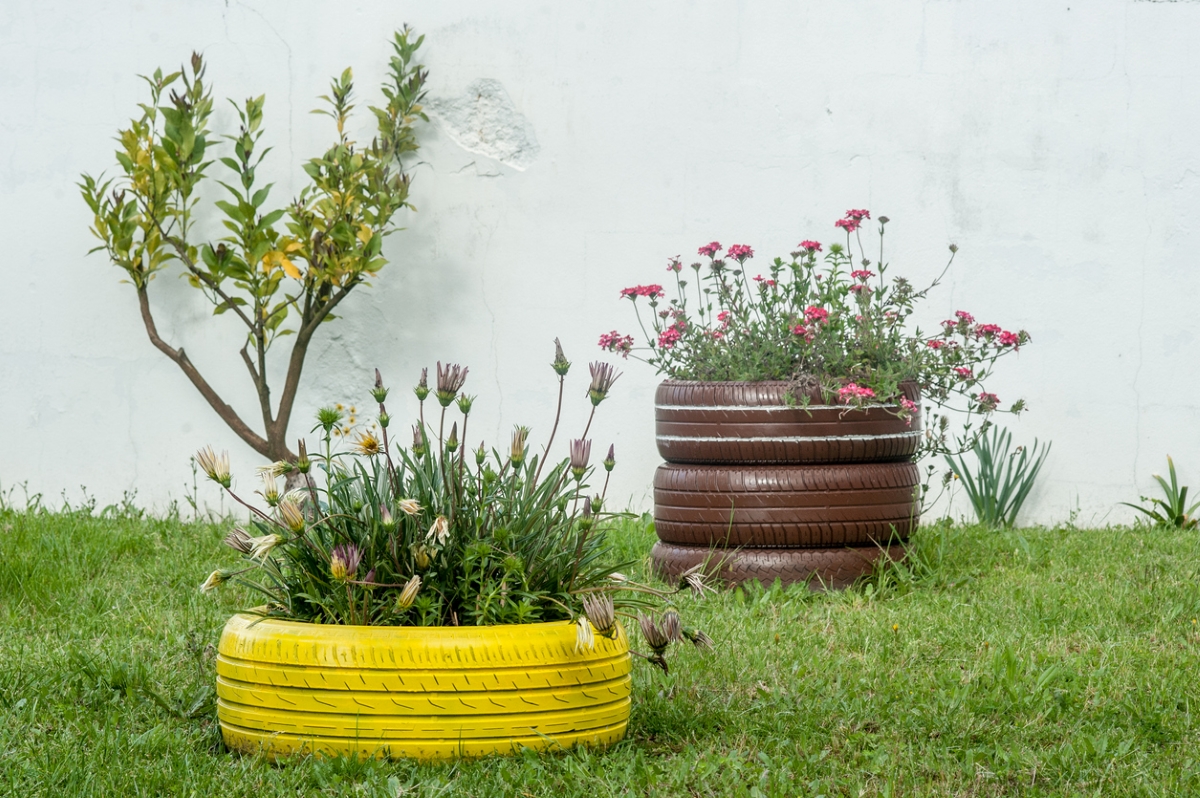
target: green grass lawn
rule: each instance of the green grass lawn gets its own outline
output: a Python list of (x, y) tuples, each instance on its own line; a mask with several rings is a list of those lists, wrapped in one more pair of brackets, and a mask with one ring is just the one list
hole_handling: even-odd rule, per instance
[[(1028, 529), (1000, 533), (972, 527), (926, 527), (915, 538), (927, 564), (914, 578), (882, 579), (839, 594), (814, 595), (800, 589), (733, 591), (699, 602), (682, 598), (686, 617), (718, 641), (714, 653), (677, 650), (669, 677), (636, 662), (633, 712), (627, 740), (606, 751), (534, 755), (443, 765), (304, 759), (281, 766), (223, 751), (211, 702), (213, 650), (225, 619), (248, 598), (233, 591), (202, 597), (196, 588), (216, 563), (232, 562), (218, 526), (149, 519), (0, 512), (0, 793), (25, 796), (524, 795), (536, 796), (669, 795), (1200, 795), (1200, 739), (1192, 710), (1200, 707), (1200, 587), (1200, 533), (1153, 529)], [(615, 534), (630, 557), (643, 558), (653, 538), (644, 523), (630, 523)]]

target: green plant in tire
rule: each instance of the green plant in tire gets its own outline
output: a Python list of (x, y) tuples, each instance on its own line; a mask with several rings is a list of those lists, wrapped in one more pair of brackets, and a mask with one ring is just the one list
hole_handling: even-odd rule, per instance
[[(118, 133), (116, 177), (82, 175), (80, 187), (94, 218), (92, 229), (108, 259), (126, 274), (136, 293), (140, 315), (151, 343), (176, 364), (230, 429), (267, 460), (295, 460), (297, 455), (287, 447), (289, 425), (306, 356), (314, 336), (354, 289), (374, 278), (387, 263), (382, 251), (383, 239), (396, 230), (396, 214), (408, 207), (411, 176), (403, 160), (418, 149), (416, 125), (427, 118), (423, 108), (427, 71), (415, 59), (423, 40), (406, 27), (392, 38), (393, 55), (381, 90), (385, 103), (370, 108), (377, 126), (369, 142), (355, 142), (348, 129), (355, 98), (351, 69), (333, 80), (321, 114), (331, 117), (337, 129), (333, 144), (303, 165), (310, 182), (285, 206), (270, 203), (271, 187), (258, 173), (271, 148), (263, 145), (264, 96), (233, 103), (239, 122), (237, 134), (216, 137), (208, 126), (214, 105), (202, 55), (196, 54), (177, 72), (144, 77), (150, 95), (139, 116)], [(238, 357), (252, 382), (260, 425), (227, 403), (180, 345), (169, 343), (158, 330), (150, 297), (151, 282), (175, 263), (187, 281), (213, 308), (213, 315), (233, 319), (245, 338)], [(216, 160), (227, 170), (218, 181), (224, 192), (214, 203), (226, 235), (209, 241), (199, 237), (200, 194)], [(272, 385), (272, 357), (292, 337), (281, 384)]]
[(1192, 515), (1200, 505), (1200, 501), (1187, 505), (1188, 486), (1179, 486), (1172, 458), (1168, 455), (1169, 482), (1160, 475), (1156, 474), (1151, 475), (1159, 484), (1164, 494), (1164, 499), (1140, 496), (1142, 502), (1150, 502), (1149, 508), (1126, 502), (1120, 503), (1134, 509), (1150, 518), (1157, 525), (1185, 529), (1192, 529), (1197, 527), (1200, 521)]
[[(591, 647), (595, 634), (614, 636), (620, 615), (635, 620), (650, 650), (641, 656), (666, 670), (665, 649), (683, 639), (706, 648), (712, 642), (703, 632), (684, 627), (669, 598), (685, 589), (701, 594), (710, 589), (697, 569), (666, 590), (630, 581), (606, 536), (606, 524), (619, 514), (608, 512), (605, 495), (616, 454), (610, 445), (602, 461), (604, 484), (593, 486), (596, 469), (589, 435), (597, 410), (620, 375), (607, 363), (593, 362), (587, 391), (592, 409), (581, 436), (568, 442), (569, 457), (553, 458), (569, 363), (557, 345), (553, 367), (559, 378), (558, 404), (548, 440), (539, 452), (533, 449), (527, 427), (516, 427), (505, 447), (468, 446), (475, 397), (462, 393), (469, 369), (440, 363), (432, 386), (424, 369), (414, 390), (420, 405), (409, 446), (397, 445), (391, 433), (394, 421), (384, 404), (389, 393), (378, 372), (371, 392), (379, 410), (375, 423), (347, 431), (345, 414), (334, 406), (320, 410), (314, 430), (321, 438), (311, 455), (305, 440), (298, 443), (299, 458), (261, 468), (263, 511), (234, 493), (227, 455), (204, 450), (196, 456), (201, 469), (250, 511), (249, 527), (232, 529), (225, 542), (244, 557), (243, 567), (214, 571), (201, 588), (206, 591), (232, 580), (262, 595), (266, 605), (256, 611), (264, 616), (327, 624), (407, 626), (477, 626), (575, 620), (579, 647)], [(278, 479), (297, 475), (303, 486), (283, 494)]]
[(1049, 442), (1043, 448), (1036, 438), (1031, 449), (1021, 446), (1010, 452), (1011, 434), (1008, 430), (993, 426), (990, 433), (986, 431), (978, 437), (972, 450), (975, 461), (973, 469), (962, 454), (957, 457), (945, 456), (953, 475), (961, 482), (980, 523), (990, 526), (1012, 527), (1037, 478), (1051, 447)]

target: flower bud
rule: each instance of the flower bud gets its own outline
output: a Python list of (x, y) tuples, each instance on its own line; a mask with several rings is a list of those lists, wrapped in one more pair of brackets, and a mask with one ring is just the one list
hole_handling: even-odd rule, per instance
[(422, 582), (419, 576), (415, 575), (405, 584), (397, 600), (397, 611), (405, 610), (412, 606), (419, 592)]
[(486, 460), (486, 454), (485, 442), (481, 441), (480, 446), (475, 451), (475, 460), (477, 467), (481, 467)]
[(428, 368), (422, 368), (421, 375), (418, 385), (414, 387), (414, 392), (420, 402), (423, 402), (427, 397), (430, 391), (427, 381)]
[(375, 368), (375, 383), (373, 388), (371, 394), (376, 401), (381, 404), (385, 401), (389, 390), (383, 386), (381, 375), (379, 370)]
[(464, 394), (462, 394), (457, 397), (457, 404), (459, 409), (463, 414), (465, 416), (469, 415), (474, 401), (476, 397)]
[(220, 586), (229, 580), (230, 576), (219, 570), (214, 570), (200, 587), (200, 592), (207, 593)]
[(281, 521), (291, 531), (295, 533), (301, 532), (305, 526), (305, 519), (302, 511), (299, 505), (286, 496), (285, 499), (279, 502), (277, 509), (279, 513)]
[(382, 411), (378, 417), (378, 421), (381, 428), (385, 429), (389, 426), (390, 422), (390, 415), (386, 411)]
[(606, 457), (602, 462), (604, 468), (606, 472), (611, 472), (615, 466), (615, 445), (611, 444)]
[(525, 457), (525, 451), (526, 439), (529, 432), (528, 428), (521, 426), (517, 426), (512, 434), (510, 448), (510, 458), (513, 465), (519, 468), (524, 461)]
[(413, 433), (413, 442), (411, 450), (415, 457), (422, 457), (426, 452), (425, 440), (420, 427), (415, 425), (412, 427)]
[(458, 447), (458, 438), (457, 421), (452, 425), (452, 429), (449, 436), (446, 441), (446, 448), (448, 452), (452, 453), (456, 451)]
[(318, 409), (317, 418), (319, 424), (327, 435), (335, 428), (342, 419), (343, 415), (341, 411), (335, 407), (326, 407)]
[(555, 372), (561, 377), (566, 376), (572, 363), (567, 361), (563, 352), (560, 341), (557, 337), (554, 341), (555, 345), (555, 358), (551, 365)]
[(309, 473), (311, 466), (311, 462), (308, 457), (306, 447), (306, 442), (301, 438), (298, 443), (298, 456), (295, 464), (296, 468), (301, 474), (305, 474)]
[(228, 452), (222, 452), (219, 456), (215, 454), (211, 446), (207, 446), (197, 452), (195, 456), (196, 462), (209, 479), (221, 485), (227, 489), (231, 487), (231, 479)]
[(606, 397), (612, 385), (620, 375), (610, 364), (597, 361), (590, 364), (592, 379), (589, 387), (588, 394), (593, 406), (598, 406)]
[(572, 474), (577, 481), (581, 480), (585, 474), (590, 456), (590, 452), (591, 440), (576, 439), (571, 441), (569, 449), (570, 453), (570, 466)]

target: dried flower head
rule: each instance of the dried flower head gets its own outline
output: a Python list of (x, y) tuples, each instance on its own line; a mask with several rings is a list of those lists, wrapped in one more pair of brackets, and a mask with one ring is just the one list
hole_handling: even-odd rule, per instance
[(333, 548), (330, 557), (330, 574), (337, 581), (346, 581), (353, 578), (361, 562), (361, 551), (353, 544), (342, 544)]
[(683, 636), (699, 649), (706, 650), (711, 650), (714, 646), (714, 641), (706, 634), (700, 630), (693, 630), (684, 628), (682, 631)]
[(702, 597), (706, 591), (716, 594), (717, 590), (706, 582), (706, 575), (704, 572), (704, 564), (700, 563), (688, 569), (681, 574), (679, 585), (680, 590), (687, 588), (692, 590), (697, 597)]
[(436, 396), (441, 407), (447, 407), (453, 402), (456, 395), (465, 382), (469, 369), (455, 364), (447, 364), (444, 369), (440, 361), (437, 364), (437, 383)]
[(616, 632), (615, 610), (612, 598), (604, 593), (590, 593), (583, 596), (582, 602), (586, 616), (596, 630), (603, 636), (611, 638)]
[(251, 549), (251, 537), (245, 530), (235, 527), (225, 538), (223, 542), (227, 545), (240, 553), (245, 554), (249, 553)]
[(449, 523), (445, 516), (439, 515), (435, 519), (427, 534), (426, 539), (440, 546), (445, 544), (449, 537)]
[(420, 504), (416, 499), (409, 498), (401, 499), (397, 504), (398, 510), (410, 516), (415, 516), (419, 514), (422, 509)]
[(285, 527), (294, 533), (302, 532), (306, 524), (304, 514), (299, 503), (289, 493), (277, 504), (277, 509), (280, 519)]
[(570, 466), (572, 474), (577, 481), (582, 479), (586, 471), (590, 457), (590, 452), (591, 440), (576, 439), (571, 441), (569, 448), (570, 452)]
[(639, 613), (638, 618), (640, 629), (647, 645), (653, 650), (656, 655), (662, 655), (671, 642), (664, 631), (658, 626), (652, 616)]
[(594, 649), (594, 635), (593, 630), (588, 618), (584, 615), (580, 615), (576, 620), (577, 632), (575, 651), (580, 652)]
[(397, 600), (397, 611), (404, 610), (412, 606), (420, 590), (422, 583), (420, 576), (415, 575), (407, 581)]
[(255, 469), (257, 474), (261, 477), (270, 476), (276, 478), (287, 474), (296, 469), (294, 465), (285, 461), (277, 461), (264, 466), (260, 466)]
[(569, 370), (571, 363), (566, 359), (559, 338), (554, 338), (555, 350), (555, 358), (551, 365), (555, 372), (561, 377), (565, 377)]
[(661, 620), (661, 626), (664, 634), (669, 642), (678, 642), (683, 639), (682, 630), (682, 623), (677, 611), (673, 609), (668, 609), (663, 614)]
[(621, 375), (609, 364), (598, 361), (594, 361), (589, 366), (592, 377), (588, 392), (588, 396), (594, 406), (598, 406), (606, 397), (613, 384)]
[(211, 446), (207, 446), (197, 452), (195, 456), (197, 464), (209, 479), (228, 489), (231, 485), (231, 479), (228, 451), (223, 451), (219, 456), (215, 454)]
[(428, 380), (428, 368), (422, 368), (420, 378), (418, 384), (414, 388), (414, 392), (420, 402), (423, 402), (427, 397), (429, 393)]
[(252, 538), (250, 542), (251, 548), (249, 553), (252, 558), (261, 560), (265, 560), (270, 553), (283, 539), (278, 534), (268, 534), (261, 536)]

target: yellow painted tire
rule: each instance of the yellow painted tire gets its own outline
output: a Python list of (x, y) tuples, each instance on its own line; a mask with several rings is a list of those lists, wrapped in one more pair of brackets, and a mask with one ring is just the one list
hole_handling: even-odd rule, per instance
[(237, 615), (228, 621), (220, 640), (217, 667), (218, 715), (225, 743), (234, 750), (265, 753), (272, 758), (300, 753), (361, 755), (432, 760), (510, 753), (523, 747), (542, 749), (611, 744), (625, 736), (630, 707), (630, 656), (623, 628), (613, 641), (596, 634), (594, 648), (576, 652), (576, 625), (567, 622), (481, 627), (374, 627), (323, 625)]

